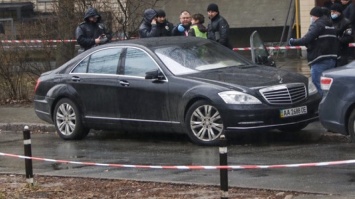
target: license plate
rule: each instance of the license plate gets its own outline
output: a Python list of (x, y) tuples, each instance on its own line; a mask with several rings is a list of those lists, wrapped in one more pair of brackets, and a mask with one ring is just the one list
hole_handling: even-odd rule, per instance
[(284, 109), (280, 110), (280, 117), (283, 118), (295, 116), (306, 114), (307, 114), (307, 106), (303, 106), (301, 107), (297, 107), (288, 109)]

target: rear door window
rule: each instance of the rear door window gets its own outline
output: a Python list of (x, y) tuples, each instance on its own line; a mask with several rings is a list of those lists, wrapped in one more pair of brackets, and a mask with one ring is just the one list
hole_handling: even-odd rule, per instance
[(85, 73), (106, 74), (117, 74), (117, 71), (119, 63), (122, 50), (121, 48), (108, 48), (110, 49), (106, 49), (95, 52), (91, 55), (85, 59), (81, 61), (73, 71), (72, 73)]

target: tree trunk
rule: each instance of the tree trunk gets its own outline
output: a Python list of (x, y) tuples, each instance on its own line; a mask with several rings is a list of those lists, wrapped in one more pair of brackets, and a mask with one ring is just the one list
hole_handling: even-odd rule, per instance
[[(73, 39), (74, 37), (74, 28), (73, 24), (72, 19), (75, 19), (74, 8), (74, 1), (72, 0), (59, 0), (58, 3), (58, 37), (63, 40), (68, 39)], [(56, 62), (56, 66), (58, 67), (74, 57), (75, 42), (61, 42), (61, 43), (57, 43)]]

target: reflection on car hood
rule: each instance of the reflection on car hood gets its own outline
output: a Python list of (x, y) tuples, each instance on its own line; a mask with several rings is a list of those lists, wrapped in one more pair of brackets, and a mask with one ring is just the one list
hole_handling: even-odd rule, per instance
[(230, 84), (239, 85), (245, 87), (261, 87), (280, 84), (300, 82), (307, 84), (308, 79), (304, 76), (296, 73), (265, 66), (248, 66), (244, 67), (232, 67), (221, 69), (215, 70), (203, 71), (199, 73), (184, 75), (185, 78), (198, 79), (199, 81), (203, 81), (212, 83), (216, 84), (220, 83), (221, 84)]

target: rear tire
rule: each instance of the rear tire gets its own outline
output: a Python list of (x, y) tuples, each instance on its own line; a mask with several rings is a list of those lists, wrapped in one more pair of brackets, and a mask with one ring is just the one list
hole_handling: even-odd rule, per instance
[(79, 111), (75, 103), (68, 99), (64, 98), (64, 99), (59, 100), (55, 107), (53, 116), (53, 120), (58, 134), (62, 139), (67, 140), (77, 140), (82, 139), (87, 136), (88, 132), (89, 134), (89, 129), (84, 127), (81, 120), (81, 116)]
[(198, 101), (191, 106), (188, 111), (185, 119), (185, 123), (188, 135), (193, 143), (200, 145), (214, 146), (219, 144), (219, 139), (220, 135), (224, 132), (224, 128), (223, 121), (217, 108), (210, 103), (206, 101)]
[(350, 115), (348, 121), (348, 132), (350, 136), (351, 140), (349, 140), (353, 143), (355, 143), (355, 108)]

